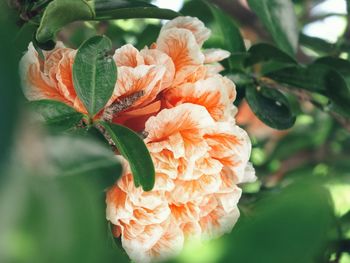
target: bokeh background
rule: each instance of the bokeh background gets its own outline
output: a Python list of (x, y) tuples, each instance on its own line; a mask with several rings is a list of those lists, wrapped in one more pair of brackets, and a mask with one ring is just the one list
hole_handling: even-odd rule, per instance
[[(6, 1), (0, 3), (0, 167), (0, 263), (55, 262), (130, 262), (112, 236), (105, 218), (104, 192), (106, 188), (114, 182), (121, 168), (106, 146), (99, 141), (94, 134), (66, 135), (47, 129), (38, 123), (34, 115), (28, 108), (22, 94), (19, 81), (18, 62), (32, 37), (34, 28), (30, 23), (22, 26), (16, 25), (18, 13), (8, 9)], [(242, 214), (232, 233), (217, 240), (200, 243), (196, 241), (189, 242), (180, 256), (171, 261), (179, 263), (252, 262), (267, 263), (350, 262), (350, 133), (331, 116), (307, 102), (298, 103), (300, 109), (295, 126), (291, 130), (281, 131), (273, 130), (258, 120), (242, 97), (238, 96), (236, 105), (239, 109), (237, 120), (250, 134), (253, 144), (251, 160), (255, 166), (258, 180), (255, 184), (242, 185), (244, 192), (239, 207)], [(298, 61), (308, 64), (320, 55), (337, 54), (344, 59), (349, 59), (349, 47), (350, 33), (346, 0), (293, 0), (301, 34)], [(163, 21), (152, 19), (130, 19), (95, 23), (80, 22), (69, 25), (57, 37), (68, 46), (76, 48), (86, 39), (96, 34), (104, 34), (111, 38), (115, 49), (129, 42), (140, 48), (150, 44), (156, 39)], [(247, 46), (260, 42), (270, 42), (271, 38), (245, 1), (211, 0), (233, 18), (239, 27)], [(158, 0), (152, 2), (160, 7), (178, 10), (185, 15), (196, 16), (212, 29), (212, 36), (205, 47), (220, 47), (223, 37), (207, 5), (198, 0)], [(238, 95), (243, 93), (238, 80), (237, 85)]]

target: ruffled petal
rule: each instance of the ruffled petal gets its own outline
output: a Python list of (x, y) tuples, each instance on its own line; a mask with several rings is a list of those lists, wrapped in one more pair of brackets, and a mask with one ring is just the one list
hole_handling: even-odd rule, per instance
[(173, 84), (174, 87), (179, 84), (184, 82), (190, 76), (203, 64), (204, 60), (204, 56), (200, 50), (200, 47), (197, 42), (190, 30), (184, 29), (171, 28), (166, 30), (162, 31), (157, 41), (157, 49), (167, 54), (172, 60), (174, 64), (175, 68), (175, 78)]
[(230, 56), (230, 52), (222, 49), (205, 49), (203, 52), (203, 53), (205, 57), (204, 63), (209, 64), (209, 63), (213, 63), (221, 61), (229, 57)]
[(116, 63), (117, 67), (125, 66), (134, 68), (140, 65), (144, 65), (144, 60), (137, 49), (130, 44), (127, 44), (116, 50), (114, 55), (113, 58)]
[(166, 30), (173, 28), (186, 29), (190, 31), (194, 36), (198, 45), (200, 46), (210, 37), (211, 31), (207, 28), (205, 27), (204, 23), (197, 18), (195, 17), (191, 17), (187, 16), (185, 17), (178, 17), (170, 21), (163, 26), (161, 30), (161, 33)]

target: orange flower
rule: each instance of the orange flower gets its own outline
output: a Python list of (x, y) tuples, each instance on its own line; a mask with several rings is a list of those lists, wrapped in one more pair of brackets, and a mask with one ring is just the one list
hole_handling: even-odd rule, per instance
[[(186, 239), (194, 237), (203, 238), (214, 238), (231, 231), (239, 216), (237, 205), (242, 191), (236, 184), (255, 181), (254, 167), (248, 162), (251, 149), (250, 141), (245, 131), (235, 125), (235, 115), (237, 110), (232, 104), (236, 96), (235, 85), (229, 79), (218, 74), (223, 68), (218, 62), (230, 56), (229, 52), (219, 49), (202, 50), (203, 42), (209, 38), (210, 32), (198, 18), (179, 17), (164, 25), (156, 42), (140, 51), (128, 44), (116, 50), (113, 58), (118, 68), (118, 77), (114, 92), (100, 118), (110, 117), (109, 121), (121, 124), (146, 135), (145, 142), (149, 150), (155, 166), (156, 178), (154, 189), (148, 193), (134, 186), (132, 174), (127, 161), (123, 159), (125, 167), (122, 177), (107, 191), (107, 220), (113, 224), (113, 235), (121, 238), (122, 246), (134, 262), (146, 262), (165, 259), (180, 252)], [(45, 99), (56, 99), (74, 107), (81, 112), (86, 112), (76, 95), (72, 80), (72, 66), (76, 51), (58, 45), (53, 51), (44, 52), (45, 58), (42, 62), (31, 44), (21, 63), (22, 75), (26, 97), (30, 100)]]
[[(162, 102), (158, 112), (145, 118), (144, 131), (147, 135), (145, 142), (152, 156), (156, 171), (156, 181), (154, 189), (146, 194), (132, 185), (132, 176), (128, 170), (117, 184), (110, 189), (107, 198), (107, 217), (115, 226), (115, 235), (121, 237), (123, 246), (131, 259), (137, 262), (148, 262), (165, 258), (170, 255), (178, 253), (185, 239), (193, 237), (212, 238), (230, 232), (239, 216), (237, 205), (242, 192), (236, 184), (255, 181), (254, 170), (249, 162), (251, 146), (247, 134), (235, 124), (234, 116), (237, 110), (232, 104), (236, 95), (235, 86), (230, 80), (217, 74), (222, 68), (214, 64), (229, 56), (229, 52), (219, 49), (201, 50), (201, 46), (210, 33), (198, 19), (187, 17), (178, 17), (164, 26), (156, 43), (152, 45), (152, 49), (167, 55), (174, 64), (173, 79), (161, 88), (158, 97)], [(139, 67), (145, 63), (142, 54), (129, 46), (129, 55), (119, 58), (124, 61), (127, 56), (129, 62), (120, 62), (133, 67)], [(126, 207), (129, 211), (128, 220), (123, 219)], [(149, 207), (148, 201), (152, 199), (155, 206)], [(119, 191), (123, 193), (121, 198), (116, 196)], [(132, 187), (124, 187), (125, 181)]]

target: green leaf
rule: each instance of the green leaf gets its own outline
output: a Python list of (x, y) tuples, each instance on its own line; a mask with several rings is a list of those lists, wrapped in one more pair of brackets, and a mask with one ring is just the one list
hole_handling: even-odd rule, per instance
[(321, 64), (325, 65), (335, 70), (343, 76), (346, 80), (346, 82), (350, 84), (350, 61), (343, 59), (342, 59), (335, 57), (326, 56), (318, 59), (313, 63)]
[(327, 87), (327, 93), (329, 97), (335, 105), (333, 105), (334, 109), (338, 112), (345, 116), (350, 116), (350, 107), (349, 103), (350, 99), (350, 61), (334, 57), (323, 57), (316, 60), (315, 63), (325, 65), (330, 69), (328, 75), (327, 83), (326, 89)]
[(350, 111), (350, 107), (349, 103), (350, 99), (350, 88), (345, 79), (336, 69), (349, 76), (347, 71), (348, 63), (342, 60), (330, 58), (325, 58), (317, 61), (313, 64), (309, 65), (308, 67), (294, 66), (283, 69), (267, 74), (268, 77), (278, 82), (287, 84), (297, 88), (304, 89), (313, 92), (317, 92), (330, 98), (332, 102), (336, 104), (337, 111), (340, 111), (343, 115), (347, 115), (346, 113)]
[(279, 62), (287, 64), (295, 64), (297, 63), (294, 58), (293, 58), (289, 55), (280, 49), (272, 45), (265, 43), (260, 43), (255, 45), (254, 45), (248, 50), (249, 56), (246, 60), (245, 62), (245, 66), (250, 66), (261, 62), (265, 62), (272, 61)]
[(179, 13), (169, 9), (162, 9), (143, 1), (111, 0), (101, 0), (95, 2), (95, 9), (96, 15), (95, 20), (119, 19), (138, 18), (149, 18), (168, 19), (172, 19), (180, 15)]
[(309, 36), (304, 34), (300, 34), (299, 38), (300, 44), (317, 52), (325, 53), (326, 54), (330, 53), (335, 50), (336, 46), (337, 45), (328, 42), (320, 38), (314, 37)]
[(47, 6), (41, 19), (39, 27), (36, 34), (36, 38), (39, 43), (46, 43), (51, 41), (54, 37), (57, 31), (61, 29), (64, 26), (72, 22), (82, 20), (92, 20), (95, 16), (94, 10), (88, 1), (82, 0), (54, 0)]
[(94, 21), (114, 19), (143, 18), (172, 19), (180, 15), (180, 14), (172, 10), (166, 9), (162, 9), (148, 3), (141, 1), (113, 0), (102, 0), (98, 1), (80, 0), (53, 0), (46, 8), (40, 23), (40, 25), (36, 34), (36, 40), (38, 41), (38, 45), (47, 49), (52, 48), (52, 39), (54, 39), (55, 35), (61, 28), (70, 23), (77, 21)]
[[(238, 27), (229, 15), (228, 15), (220, 9), (210, 4), (208, 4), (216, 22), (218, 25), (220, 30), (224, 48), (229, 51), (233, 54), (239, 52), (245, 52), (246, 50), (244, 42)], [(237, 64), (235, 58), (229, 58), (229, 64), (231, 69), (237, 68)]]
[(95, 36), (84, 42), (78, 50), (73, 66), (73, 76), (74, 86), (78, 96), (85, 106), (91, 117), (92, 117), (104, 107), (112, 95), (117, 77), (117, 69), (114, 60), (106, 53), (110, 51), (112, 45), (111, 41), (105, 36)]
[[(104, 174), (107, 178), (109, 185), (112, 185), (120, 176), (122, 169), (120, 163), (113, 152), (105, 145), (88, 137), (74, 136), (52, 136), (43, 139), (45, 153), (47, 160), (47, 164), (43, 165), (42, 170), (43, 174), (54, 176), (68, 176), (85, 175)], [(69, 151), (66, 149), (72, 149)], [(105, 185), (107, 188), (108, 184)]]
[[(7, 1), (0, 1), (0, 33), (1, 45), (0, 54), (1, 58), (0, 63), (0, 120), (1, 118), (0, 127), (1, 132), (0, 147), (0, 183), (1, 185), (1, 180), (4, 174), (2, 171), (2, 164), (7, 162), (6, 158), (10, 156), (11, 145), (14, 137), (14, 132), (13, 132), (17, 125), (18, 108), (20, 85), (17, 60), (22, 50), (20, 50), (15, 46), (13, 41), (14, 35), (19, 34), (18, 29), (13, 22), (8, 16), (11, 13), (6, 2)], [(27, 38), (25, 41), (29, 41)]]
[(327, 66), (320, 64), (312, 64), (307, 67), (304, 67), (296, 65), (292, 66), (276, 71), (266, 74), (266, 76), (278, 82), (290, 85), (299, 88), (308, 90), (314, 92), (318, 92), (325, 95), (327, 83), (326, 77), (329, 70)]
[(298, 36), (297, 19), (295, 14), (293, 5), (292, 1), (288, 0), (248, 0), (249, 5), (259, 18), (268, 30), (272, 36), (277, 45), (278, 46), (287, 53), (292, 56), (295, 54), (298, 46)]
[(129, 129), (123, 126), (114, 124), (109, 124), (105, 122), (99, 123), (102, 125), (113, 141), (116, 145), (121, 154), (128, 160), (134, 179), (135, 186), (137, 187), (141, 185), (144, 191), (149, 191), (153, 188), (155, 181), (155, 171), (151, 156), (143, 140), (136, 133)]
[[(19, 157), (12, 165), (9, 180), (0, 185), (0, 232), (0, 262), (63, 262), (67, 263), (84, 262), (88, 263), (99, 262), (117, 262), (121, 263), (130, 262), (119, 250), (111, 248), (106, 242), (105, 195), (105, 189), (113, 184), (106, 185), (105, 179), (116, 179), (120, 174), (120, 165), (112, 152), (107, 148), (85, 140), (75, 144), (76, 139), (67, 137), (63, 140), (62, 136), (42, 141), (45, 145), (45, 151), (39, 159), (43, 161), (44, 165), (57, 169), (57, 176), (50, 176), (52, 171), (42, 168), (41, 172), (33, 171), (27, 167), (22, 167)], [(69, 160), (70, 156), (76, 159), (81, 155), (89, 158), (85, 160), (82, 156), (77, 165), (89, 165), (88, 161), (93, 161), (98, 159), (109, 158), (111, 164), (109, 173), (104, 168), (96, 165), (94, 169), (85, 169), (73, 176), (60, 176), (60, 171), (65, 171), (65, 161), (60, 163), (64, 166), (55, 165), (55, 159), (49, 151), (60, 151), (59, 155), (62, 160), (66, 155), (66, 160), (73, 166), (74, 162)], [(33, 169), (39, 167), (38, 163), (29, 166)], [(11, 250), (7, 243), (12, 240)], [(91, 158), (93, 154), (97, 159)], [(60, 146), (63, 141), (64, 145)]]
[(329, 233), (334, 227), (333, 207), (331, 197), (329, 193), (321, 184), (320, 180), (307, 180), (303, 178), (297, 183), (290, 184), (280, 190), (275, 189), (271, 191), (270, 196), (258, 201), (256, 205), (245, 215), (243, 210), (240, 219), (231, 234), (225, 238), (227, 248), (219, 262), (231, 262), (235, 258), (235, 262), (244, 263), (250, 262), (253, 263), (293, 263), (298, 262), (302, 263), (321, 262), (320, 253), (324, 253), (326, 247), (330, 239)]
[(257, 117), (266, 124), (271, 127), (275, 129), (287, 129), (293, 126), (295, 122), (296, 118), (293, 114), (289, 107), (289, 103), (285, 96), (280, 92), (276, 90), (269, 88), (262, 87), (258, 90), (253, 87), (248, 87), (246, 90), (246, 99), (250, 107)]
[(72, 128), (77, 125), (82, 118), (83, 118), (83, 114), (77, 112), (72, 108), (65, 104), (61, 102), (52, 100), (41, 100), (35, 101), (30, 102), (30, 106), (37, 112), (42, 116), (43, 120), (47, 126), (56, 130), (64, 131)]

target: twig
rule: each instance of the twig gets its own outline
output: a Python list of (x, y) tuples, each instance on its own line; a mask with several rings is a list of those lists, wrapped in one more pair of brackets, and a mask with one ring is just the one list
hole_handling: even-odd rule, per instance
[(103, 125), (96, 123), (95, 125), (96, 129), (100, 131), (100, 132), (104, 137), (107, 141), (111, 147), (114, 153), (115, 152), (117, 151), (117, 148), (113, 140), (106, 130), (103, 126)]

